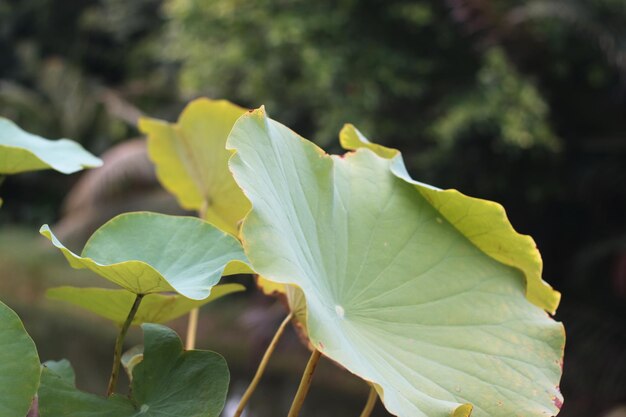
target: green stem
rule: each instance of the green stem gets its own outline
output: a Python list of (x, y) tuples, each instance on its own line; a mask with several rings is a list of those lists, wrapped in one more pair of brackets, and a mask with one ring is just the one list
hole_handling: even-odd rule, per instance
[(298, 416), (303, 404), (310, 387), (311, 381), (315, 370), (321, 356), (321, 352), (315, 349), (312, 353), (305, 369), (298, 389), (291, 406), (288, 417), (296, 417)]
[[(199, 308), (194, 308), (196, 309), (191, 310), (188, 317), (188, 322), (185, 345), (185, 350), (193, 350), (195, 347), (198, 324), (199, 314)], [(203, 220), (205, 220), (207, 209), (208, 211), (208, 202), (205, 198), (198, 212), (198, 217)]]
[(121, 329), (116, 339), (113, 362), (113, 365), (107, 391), (107, 396), (111, 396), (115, 391), (119, 374), (124, 339), (131, 324), (138, 310), (140, 304), (145, 294), (137, 294), (135, 300)]
[(242, 413), (259, 383), (264, 373), (270, 359), (286, 327), (293, 317), (293, 313), (290, 313), (283, 321), (277, 330), (273, 338), (265, 352), (252, 381), (243, 395), (233, 416), (234, 417), (240, 417)]
[(370, 417), (371, 414), (376, 404), (378, 398), (378, 394), (373, 386), (371, 386), (368, 396), (366, 404), (360, 416), (361, 417)]

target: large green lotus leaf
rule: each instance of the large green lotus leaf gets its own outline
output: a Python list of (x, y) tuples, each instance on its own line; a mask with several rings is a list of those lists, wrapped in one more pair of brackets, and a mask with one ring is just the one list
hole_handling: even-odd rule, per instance
[(67, 139), (61, 139), (54, 141), (45, 139), (39, 136), (24, 131), (9, 119), (0, 117), (0, 174), (14, 174), (27, 171), (41, 170), (50, 168), (65, 174), (70, 174), (86, 168), (98, 167), (102, 165), (102, 161), (88, 152), (77, 143)]
[(225, 231), (237, 236), (238, 224), (250, 208), (250, 204), (234, 181), (228, 169), (228, 160), (230, 155), (225, 148), (226, 139), (234, 123), (246, 110), (227, 101), (202, 98), (191, 102), (180, 115), (178, 122), (173, 124), (154, 119), (142, 118), (139, 123), (140, 130), (147, 135), (149, 156), (156, 166), (157, 176), (165, 188), (175, 195), (183, 208), (205, 212), (205, 219)]
[(229, 372), (224, 358), (215, 352), (194, 350), (184, 352), (182, 344), (176, 333), (165, 327), (154, 324), (144, 324), (144, 359), (134, 367), (131, 394), (130, 398), (115, 394), (108, 399), (92, 394), (81, 392), (75, 387), (73, 370), (67, 361), (46, 363), (43, 368), (41, 386), (39, 390), (39, 407), (40, 417), (138, 417), (190, 416), (197, 417), (218, 417), (224, 405), (229, 382)]
[[(47, 297), (56, 300), (64, 301), (77, 306), (84, 308), (121, 326), (126, 319), (136, 297), (134, 294), (122, 289), (118, 290), (98, 288), (82, 288), (65, 286), (49, 289), (46, 293)], [(134, 318), (132, 324), (137, 325), (144, 323), (166, 323), (208, 303), (229, 294), (245, 290), (245, 286), (238, 284), (224, 284), (213, 287), (210, 296), (202, 300), (193, 300), (177, 294), (150, 294), (144, 297)]]
[(451, 224), (480, 249), (488, 255), (502, 263), (520, 269), (526, 277), (527, 297), (534, 304), (554, 314), (560, 301), (560, 293), (552, 289), (542, 278), (543, 263), (540, 254), (532, 237), (519, 234), (514, 230), (507, 217), (504, 208), (499, 204), (491, 201), (469, 197), (455, 190), (442, 190), (414, 180), (408, 174), (401, 154), (398, 150), (381, 146), (371, 142), (352, 125), (346, 124), (340, 134), (340, 141), (343, 148), (349, 150), (364, 148), (370, 149), (380, 156), (391, 160), (391, 170), (396, 176), (414, 185), (423, 196)]
[(558, 389), (564, 342), (563, 327), (525, 297), (525, 276), (518, 270), (487, 255), (443, 216), (413, 185), (392, 173), (392, 161), (363, 148), (342, 156), (331, 156), (272, 119), (261, 109), (241, 117), (231, 132), (227, 146), (234, 151), (229, 167), (254, 207), (241, 226), (244, 247), (253, 268), (267, 280), (299, 286), (306, 297), (308, 334), (312, 344), (324, 354), (376, 386), (388, 411), (402, 417), (443, 417), (544, 416), (557, 414), (562, 398)]
[(40, 378), (39, 359), (35, 345), (25, 329), (17, 314), (0, 301), (0, 416), (11, 416), (22, 417), (26, 415), (37, 390)]
[(184, 296), (196, 300), (203, 300), (209, 296), (212, 288), (219, 280), (222, 275), (229, 275), (249, 271), (246, 258), (238, 240), (199, 218), (173, 216), (144, 212), (121, 214), (105, 224), (92, 235), (79, 256), (64, 247), (45, 224), (39, 231), (61, 250), (71, 266), (77, 269), (86, 268), (136, 294), (146, 294), (175, 291)]

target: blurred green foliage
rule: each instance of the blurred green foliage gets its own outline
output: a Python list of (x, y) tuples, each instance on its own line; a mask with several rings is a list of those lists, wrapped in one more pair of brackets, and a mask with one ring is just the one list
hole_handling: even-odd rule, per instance
[(480, 57), (472, 51), (470, 40), (463, 36), (450, 18), (446, 5), (439, 1), (307, 1), (303, 0), (283, 1), (263, 0), (255, 2), (222, 0), (208, 2), (174, 0), (167, 3), (170, 56), (182, 62), (181, 78), (183, 90), (194, 95), (201, 92), (214, 96), (227, 96), (248, 106), (266, 105), (276, 118), (291, 126), (299, 126), (305, 135), (324, 145), (335, 144), (339, 128), (349, 120), (372, 137), (388, 141), (411, 142), (422, 136), (429, 124), (435, 105), (460, 88), (472, 85), (474, 72), (480, 66)]
[(476, 85), (466, 96), (453, 103), (439, 120), (434, 121), (433, 134), (440, 145), (449, 149), (453, 146), (455, 141), (465, 136), (470, 136), (478, 132), (498, 138), (498, 146), (506, 146), (523, 150), (535, 147), (542, 147), (555, 151), (560, 148), (560, 143), (555, 135), (549, 122), (549, 106), (534, 85), (519, 74), (508, 61), (502, 50), (497, 47), (487, 50), (482, 68), (478, 71)]

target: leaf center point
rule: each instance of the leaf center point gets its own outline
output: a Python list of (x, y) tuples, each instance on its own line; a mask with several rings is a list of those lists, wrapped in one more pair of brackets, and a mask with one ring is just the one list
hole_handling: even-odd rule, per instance
[(336, 305), (335, 307), (335, 311), (338, 317), (342, 319), (346, 318), (345, 317), (345, 311), (343, 307), (339, 305)]

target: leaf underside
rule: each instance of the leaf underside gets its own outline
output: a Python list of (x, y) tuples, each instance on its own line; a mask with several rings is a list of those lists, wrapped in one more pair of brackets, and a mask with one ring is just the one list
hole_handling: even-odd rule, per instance
[(391, 172), (408, 183), (413, 184), (426, 200), (449, 222), (477, 247), (491, 257), (502, 263), (516, 268), (524, 273), (526, 280), (526, 296), (534, 304), (554, 315), (560, 301), (560, 293), (552, 289), (542, 278), (543, 263), (540, 254), (532, 237), (517, 233), (509, 222), (504, 209), (500, 204), (490, 201), (466, 196), (456, 190), (442, 190), (414, 180), (409, 176), (401, 154), (398, 150), (381, 146), (370, 141), (352, 125), (347, 124), (340, 133), (340, 141), (343, 148), (349, 150), (364, 148), (371, 150), (379, 156), (391, 160)]
[(61, 139), (54, 141), (43, 138), (20, 129), (17, 125), (8, 119), (0, 117), (0, 174), (10, 174), (47, 169), (53, 169), (65, 174), (70, 174), (86, 168), (92, 168), (102, 166), (102, 161), (88, 152), (77, 143), (67, 139)]
[(555, 416), (562, 398), (557, 387), (560, 377), (564, 338), (563, 327), (526, 298), (526, 277), (521, 271), (489, 256), (471, 239), (472, 229), (459, 230), (416, 186), (395, 173), (397, 162), (363, 148), (342, 156), (330, 156), (289, 129), (268, 118), (262, 108), (239, 119), (231, 133), (227, 146), (234, 151), (229, 164), (236, 180), (254, 206), (242, 225), (243, 245), (254, 270), (270, 281), (298, 286), (306, 296), (308, 333), (312, 344), (329, 357), (376, 386), (388, 411), (401, 417), (498, 416)]

